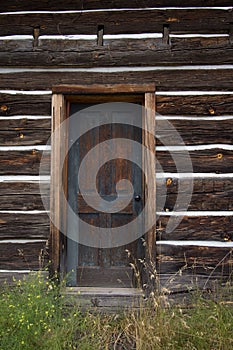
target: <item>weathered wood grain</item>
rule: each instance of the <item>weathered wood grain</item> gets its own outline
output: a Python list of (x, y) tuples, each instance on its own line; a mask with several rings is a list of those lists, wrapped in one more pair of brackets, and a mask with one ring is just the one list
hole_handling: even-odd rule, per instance
[[(177, 302), (177, 294), (182, 292), (180, 296), (184, 298), (185, 296), (183, 293), (188, 293), (187, 295), (191, 296), (190, 292), (195, 291), (201, 291), (211, 293), (218, 292), (220, 287), (222, 283), (226, 283), (228, 279), (227, 276), (222, 276), (221, 273), (216, 273), (212, 276), (204, 275), (196, 273), (194, 274), (190, 271), (187, 270), (180, 274), (178, 273), (174, 273), (158, 274), (158, 288), (161, 293), (168, 296), (174, 294), (174, 301)], [(229, 287), (229, 295), (231, 295), (231, 291)], [(226, 288), (226, 294), (228, 294), (228, 290)]]
[(51, 133), (51, 123), (50, 119), (37, 119), (39, 120), (23, 118), (21, 119), (10, 119), (0, 120), (0, 146), (21, 145), (42, 145), (47, 143), (50, 137)]
[[(233, 195), (233, 181), (231, 178), (227, 179), (220, 178), (218, 179), (195, 179), (193, 189), (191, 201), (187, 209), (183, 202), (176, 203), (178, 204), (177, 210), (209, 210), (213, 211), (222, 210), (233, 210), (232, 193)], [(49, 208), (49, 183), (41, 185), (42, 189), (40, 193), (40, 188), (39, 183), (13, 182), (2, 182), (0, 185), (0, 210), (44, 210), (44, 200), (46, 204), (46, 208)], [(180, 194), (178, 179), (171, 179), (172, 183), (168, 186), (166, 183), (167, 179), (157, 179), (157, 211), (172, 211), (176, 202), (178, 191)], [(184, 188), (189, 186), (190, 179), (182, 179), (181, 181), (184, 197), (186, 194)], [(41, 194), (44, 198), (42, 203)], [(211, 228), (214, 234), (215, 229)]]
[[(39, 173), (41, 157), (42, 157), (42, 151), (36, 150), (37, 149), (29, 151), (0, 151), (0, 171), (1, 175), (11, 174), (14, 175), (21, 174), (34, 175), (38, 175)], [(49, 175), (50, 161), (50, 155), (48, 151), (44, 151), (43, 156), (45, 166), (48, 170), (43, 172), (43, 175)]]
[(224, 64), (231, 64), (233, 49), (228, 37), (217, 38), (186, 38), (180, 39), (174, 38), (170, 38), (170, 45), (163, 44), (163, 38), (143, 39), (126, 39), (104, 40), (103, 46), (98, 46), (96, 40), (66, 40), (62, 39), (50, 40), (40, 40), (38, 45), (35, 50), (32, 40), (24, 40), (18, 41), (16, 46), (15, 40), (6, 40), (0, 41), (0, 66), (24, 66), (39, 67), (48, 66), (57, 67), (61, 66), (82, 67), (121, 66), (132, 66), (136, 65), (141, 66), (161, 66), (179, 64), (184, 65), (197, 64), (212, 64), (214, 59), (215, 64), (222, 64), (224, 54)]
[[(0, 210), (45, 210), (43, 203), (47, 204), (46, 205), (46, 209), (50, 208), (49, 207), (49, 189), (50, 183), (41, 183), (41, 185), (37, 182), (32, 183), (26, 182), (0, 182)], [(23, 216), (24, 220), (28, 217)], [(41, 197), (43, 197), (43, 201), (42, 201)]]
[[(233, 173), (233, 151), (216, 148), (216, 149), (192, 151), (188, 152), (191, 160), (194, 172), (213, 172), (221, 174), (226, 173)], [(2, 175), (19, 174), (38, 175), (42, 151), (36, 150), (30, 151), (0, 151), (0, 171)], [(172, 151), (171, 153), (164, 151), (159, 151), (157, 154), (157, 158), (164, 172), (175, 172), (177, 171), (175, 162), (173, 158), (179, 159), (179, 171), (182, 171), (181, 165), (183, 164), (183, 170), (186, 171), (185, 164), (187, 157), (187, 151)], [(50, 159), (49, 151), (44, 151), (44, 160), (43, 175), (49, 175)]]
[[(156, 126), (157, 145), (161, 145), (164, 140), (170, 145), (176, 145), (184, 143), (187, 145), (210, 144), (220, 143), (227, 144), (232, 144), (232, 136), (233, 120), (202, 120), (200, 116), (200, 119), (196, 120), (167, 120), (169, 121), (158, 120)], [(180, 137), (180, 142), (177, 138), (177, 132)], [(176, 133), (173, 132), (175, 127)]]
[(185, 215), (177, 227), (176, 226), (176, 219), (180, 220), (180, 217), (172, 217), (174, 225), (174, 230), (171, 232), (166, 232), (167, 224), (171, 217), (161, 215), (157, 219), (157, 240), (185, 240), (222, 241), (229, 241), (233, 240), (233, 231), (232, 227), (233, 219), (232, 217), (216, 216), (204, 216), (194, 217), (188, 216), (188, 212), (186, 217)]
[(16, 72), (1, 74), (1, 82), (0, 89), (21, 89), (22, 87), (26, 90), (46, 89), (51, 90), (52, 86), (59, 84), (93, 84), (94, 81), (97, 84), (110, 84), (127, 82), (128, 83), (148, 84), (155, 83), (156, 87), (156, 91), (168, 91), (199, 90), (208, 91), (212, 90), (217, 91), (232, 91), (233, 87), (233, 69), (208, 69), (210, 68), (202, 69), (197, 68), (191, 69), (174, 69), (168, 70), (162, 70), (132, 71), (106, 72), (84, 71), (63, 71), (45, 71), (37, 72), (32, 70), (25, 72)]
[(223, 276), (229, 276), (232, 272), (232, 248), (207, 247), (197, 246), (186, 246), (164, 245), (158, 245), (157, 248), (157, 262), (158, 272), (162, 274), (165, 273), (170, 273), (177, 272), (181, 270), (195, 274), (209, 275), (213, 276), (221, 274)]
[[(232, 196), (233, 194), (233, 179), (197, 179), (193, 180), (193, 187), (191, 200), (187, 208), (187, 193), (189, 193), (190, 179), (182, 179), (178, 181), (177, 179), (167, 178), (169, 179), (157, 179), (157, 211), (173, 211), (175, 203), (176, 205), (176, 210), (210, 210), (214, 211), (221, 210), (233, 210)], [(178, 192), (183, 198), (176, 203)]]
[[(164, 96), (156, 95), (156, 101), (157, 113), (164, 115), (183, 115), (204, 116), (232, 114), (233, 108), (233, 94), (223, 95), (215, 94), (217, 95), (205, 95), (171, 96)], [(0, 102), (1, 106), (0, 111), (0, 116), (25, 115), (43, 115), (47, 116), (51, 114), (51, 95), (40, 95), (36, 96), (32, 95), (22, 95), (18, 94), (14, 95), (0, 93)]]
[[(14, 94), (0, 93), (0, 116), (24, 115), (43, 115), (47, 116), (51, 114), (51, 95), (28, 95), (17, 93), (19, 94)], [(6, 87), (0, 86), (4, 89)], [(26, 89), (25, 85), (23, 89)], [(20, 87), (22, 88), (24, 84)]]
[(17, 238), (22, 239), (49, 239), (49, 216), (45, 213), (26, 214), (26, 213), (21, 214), (19, 213), (0, 213), (0, 238), (8, 239), (12, 238), (17, 239)]
[(233, 20), (233, 15), (230, 10), (214, 9), (211, 10), (207, 9), (166, 9), (168, 10), (153, 9), (149, 11), (143, 9), (139, 11), (134, 10), (116, 11), (99, 11), (97, 17), (95, 12), (69, 13), (40, 13), (1, 15), (0, 29), (1, 35), (26, 34), (32, 34), (35, 27), (40, 28), (40, 34), (61, 34), (65, 35), (70, 34), (96, 34), (98, 25), (104, 25), (104, 30), (105, 34), (117, 34), (150, 32), (162, 32), (164, 24), (169, 24), (170, 31), (176, 33), (228, 33), (230, 24)]
[(192, 116), (203, 115), (212, 116), (228, 114), (232, 114), (233, 99), (233, 95), (229, 94), (230, 95), (204, 95), (190, 96), (192, 95), (184, 96), (156, 96), (156, 100), (157, 112), (163, 115), (194, 115)]
[[(189, 151), (189, 156), (191, 160), (194, 173), (195, 172), (213, 172), (221, 174), (224, 173), (229, 173), (233, 172), (233, 151), (229, 150), (224, 150), (220, 148), (216, 148), (216, 149)], [(188, 171), (186, 167), (187, 155), (187, 151), (171, 151), (170, 153), (165, 151), (157, 151), (156, 157), (162, 168), (166, 172), (176, 172), (177, 170), (176, 166), (179, 165), (179, 170), (177, 171), (183, 172)]]
[(45, 267), (48, 263), (48, 255), (46, 247), (46, 241), (39, 242), (21, 243), (4, 243), (1, 240), (0, 245), (0, 265), (1, 269), (23, 270), (28, 269), (32, 269), (37, 270), (41, 268), (41, 267)]
[(171, 6), (174, 7), (189, 7), (196, 6), (194, 7), (211, 6), (232, 6), (232, 2), (228, 0), (206, 0), (204, 3), (203, 0), (172, 0), (172, 2), (168, 0), (160, 0), (155, 2), (154, 0), (143, 0), (142, 2), (138, 2), (138, 0), (132, 0), (128, 3), (124, 0), (102, 0), (101, 2), (98, 0), (68, 0), (65, 2), (62, 0), (57, 0), (56, 2), (49, 0), (40, 0), (39, 2), (36, 0), (32, 0), (29, 2), (26, 0), (9, 0), (1, 5), (1, 12), (14, 11), (37, 11), (52, 10), (56, 11), (63, 10), (80, 10), (99, 9), (134, 8), (167, 7)]
[[(212, 144), (216, 142), (226, 144), (232, 144), (232, 134), (233, 120), (203, 120), (202, 120), (201, 116), (199, 120), (169, 120), (169, 122), (160, 120), (157, 123), (156, 127), (157, 145), (163, 145), (160, 140), (169, 139), (169, 145), (177, 145), (177, 139), (174, 135), (173, 130), (171, 126), (175, 127), (181, 138), (186, 145), (201, 144)], [(21, 145), (42, 145), (47, 143), (51, 133), (51, 119), (42, 119), (36, 120), (23, 118), (14, 120), (10, 119), (0, 120), (0, 146)]]

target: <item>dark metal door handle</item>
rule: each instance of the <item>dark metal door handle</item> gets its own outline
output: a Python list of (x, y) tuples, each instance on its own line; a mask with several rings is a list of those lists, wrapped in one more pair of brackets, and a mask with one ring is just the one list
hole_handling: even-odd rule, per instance
[(140, 195), (136, 195), (135, 197), (135, 201), (139, 202), (141, 200), (141, 196)]

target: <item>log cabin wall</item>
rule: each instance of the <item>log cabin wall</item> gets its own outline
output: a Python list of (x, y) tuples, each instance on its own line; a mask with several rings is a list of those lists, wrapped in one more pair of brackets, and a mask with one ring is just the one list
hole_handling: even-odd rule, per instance
[[(233, 204), (232, 200), (233, 186), (233, 152), (232, 137), (233, 115), (233, 10), (231, 1), (196, 1), (163, 0), (125, 1), (121, 0), (103, 1), (88, 0), (84, 1), (24, 1), (10, 0), (1, 2), (0, 25), (0, 127), (0, 280), (27, 273), (31, 269), (38, 269), (48, 261), (47, 246), (49, 235), (49, 219), (42, 204), (39, 185), (42, 180), (49, 188), (49, 154), (47, 174), (39, 176), (40, 159), (50, 135), (51, 125), (51, 88), (56, 84), (123, 83), (155, 83), (157, 112), (171, 122), (184, 140), (193, 163), (193, 173), (178, 173), (170, 153), (182, 154), (183, 148), (172, 143), (170, 150), (157, 141), (157, 157), (165, 173), (157, 173), (157, 193), (166, 192), (165, 206), (158, 211), (157, 250), (157, 268), (166, 287), (171, 275), (186, 266), (182, 274), (183, 288), (190, 276), (195, 272), (203, 284), (209, 276), (228, 275), (232, 264), (231, 250), (233, 246)], [(187, 209), (180, 206), (173, 210), (179, 190), (179, 179), (188, 183), (193, 179), (194, 187), (192, 199)], [(177, 228), (170, 233), (166, 232), (166, 224), (171, 216), (183, 218)], [(159, 128), (161, 133), (172, 139), (171, 131)]]

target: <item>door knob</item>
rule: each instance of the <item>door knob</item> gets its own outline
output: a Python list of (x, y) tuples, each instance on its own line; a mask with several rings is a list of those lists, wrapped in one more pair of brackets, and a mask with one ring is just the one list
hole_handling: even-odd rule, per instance
[(140, 195), (136, 195), (135, 197), (135, 201), (139, 202), (141, 200), (141, 196)]

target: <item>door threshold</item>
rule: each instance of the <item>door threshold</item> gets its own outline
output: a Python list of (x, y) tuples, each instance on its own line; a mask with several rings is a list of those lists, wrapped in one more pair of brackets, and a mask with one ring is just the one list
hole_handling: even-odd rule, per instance
[(144, 294), (142, 290), (137, 288), (127, 288), (97, 287), (66, 287), (64, 294), (68, 304), (74, 304), (79, 305), (81, 309), (88, 310), (96, 310), (101, 311), (116, 312), (122, 310), (122, 309), (139, 308), (142, 304), (144, 300)]

